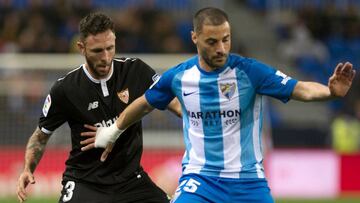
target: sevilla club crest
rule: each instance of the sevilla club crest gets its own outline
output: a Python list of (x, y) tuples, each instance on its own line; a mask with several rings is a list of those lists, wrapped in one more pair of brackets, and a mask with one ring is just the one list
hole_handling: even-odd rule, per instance
[(126, 89), (121, 91), (117, 93), (118, 97), (123, 103), (128, 104), (129, 100), (129, 92), (127, 87)]

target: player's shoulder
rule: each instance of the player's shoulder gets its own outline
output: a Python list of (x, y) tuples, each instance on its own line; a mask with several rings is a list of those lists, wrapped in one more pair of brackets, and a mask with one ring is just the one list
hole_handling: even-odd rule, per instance
[(118, 57), (113, 59), (114, 63), (121, 64), (134, 63), (132, 62), (138, 61), (142, 61), (138, 58), (128, 57)]
[(80, 74), (84, 73), (83, 72), (83, 68), (84, 64), (83, 64), (78, 67), (68, 72), (64, 75), (57, 79), (55, 83), (57, 85), (63, 85), (69, 83), (70, 83), (76, 79), (74, 78), (78, 78)]
[(74, 69), (73, 69), (60, 77), (54, 82), (51, 88), (52, 93), (53, 92), (57, 92), (62, 91), (67, 88), (69, 87), (72, 88), (79, 79), (83, 73), (82, 67), (83, 69), (84, 64), (83, 64), (78, 67)]
[(129, 57), (121, 57), (117, 58), (114, 58), (113, 63), (114, 61), (114, 66), (119, 67), (125, 66), (138, 65), (147, 65), (146, 63), (139, 58)]
[(114, 58), (113, 62), (113, 66), (115, 71), (125, 72), (132, 71), (136, 71), (139, 69), (151, 69), (151, 67), (142, 60), (139, 58), (123, 57), (119, 57), (121, 58)]
[(259, 61), (253, 58), (250, 58), (238, 55), (239, 54), (230, 53), (232, 54), (229, 54), (228, 62), (231, 67), (234, 68), (245, 69), (249, 67), (250, 66), (254, 65), (255, 63), (259, 63), (257, 62)]
[(274, 68), (256, 59), (252, 58), (245, 57), (235, 54), (230, 54), (229, 57), (229, 64), (232, 68), (236, 68), (241, 70), (245, 72), (251, 72), (264, 71), (268, 71), (274, 69)]

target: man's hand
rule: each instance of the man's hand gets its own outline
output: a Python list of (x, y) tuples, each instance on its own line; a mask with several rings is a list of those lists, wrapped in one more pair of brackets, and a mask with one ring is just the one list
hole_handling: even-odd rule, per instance
[(329, 79), (328, 86), (330, 90), (332, 96), (337, 97), (343, 97), (346, 95), (352, 84), (352, 82), (355, 76), (356, 72), (357, 71), (353, 70), (353, 66), (351, 63), (347, 62), (345, 64), (341, 63), (338, 64), (333, 74)]
[(105, 161), (108, 156), (108, 154), (112, 151), (114, 144), (115, 143), (109, 143), (106, 147), (101, 156), (100, 160), (103, 162)]
[(104, 152), (103, 152), (100, 160), (105, 161), (108, 155), (112, 150), (114, 144), (116, 140), (121, 134), (124, 130), (121, 130), (117, 128), (116, 123), (115, 123), (109, 127), (99, 127), (99, 128), (84, 124), (86, 125), (83, 126), (93, 131), (87, 132), (83, 132), (82, 131), (81, 136), (85, 136), (90, 137), (85, 140), (81, 141), (80, 144), (85, 145), (87, 145), (81, 148), (82, 151), (86, 151), (91, 149), (94, 148), (105, 148)]
[(18, 180), (17, 187), (17, 195), (18, 199), (20, 202), (24, 202), (26, 200), (27, 196), (25, 188), (27, 187), (29, 183), (31, 184), (35, 184), (34, 176), (33, 175), (30, 171), (24, 170), (21, 174)]
[(97, 127), (85, 124), (84, 127), (92, 131), (84, 132), (83, 132), (80, 134), (81, 136), (90, 137), (80, 142), (81, 145), (86, 145), (80, 149), (83, 151), (86, 151), (95, 148), (95, 139), (97, 128)]

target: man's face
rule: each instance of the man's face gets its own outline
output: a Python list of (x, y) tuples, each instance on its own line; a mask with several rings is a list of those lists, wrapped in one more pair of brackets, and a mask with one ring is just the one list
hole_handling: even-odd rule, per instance
[(226, 22), (221, 25), (216, 26), (212, 25), (203, 25), (202, 29), (200, 33), (192, 32), (192, 38), (197, 47), (198, 53), (205, 64), (205, 69), (214, 70), (225, 65), (230, 49), (231, 45), (230, 26), (228, 22)]
[(116, 40), (115, 34), (110, 30), (105, 31), (105, 32), (94, 35), (90, 35), (82, 42), (78, 42), (78, 46), (85, 57), (86, 61), (86, 67), (92, 76), (97, 79), (102, 79), (107, 77), (111, 69), (112, 61), (114, 57), (115, 53), (115, 38)]

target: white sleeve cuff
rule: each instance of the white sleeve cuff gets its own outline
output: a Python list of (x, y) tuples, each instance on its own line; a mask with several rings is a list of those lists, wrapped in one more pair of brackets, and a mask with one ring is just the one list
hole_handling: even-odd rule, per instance
[(55, 131), (52, 131), (48, 130), (43, 127), (41, 127), (41, 131), (46, 134), (49, 135), (50, 135)]

